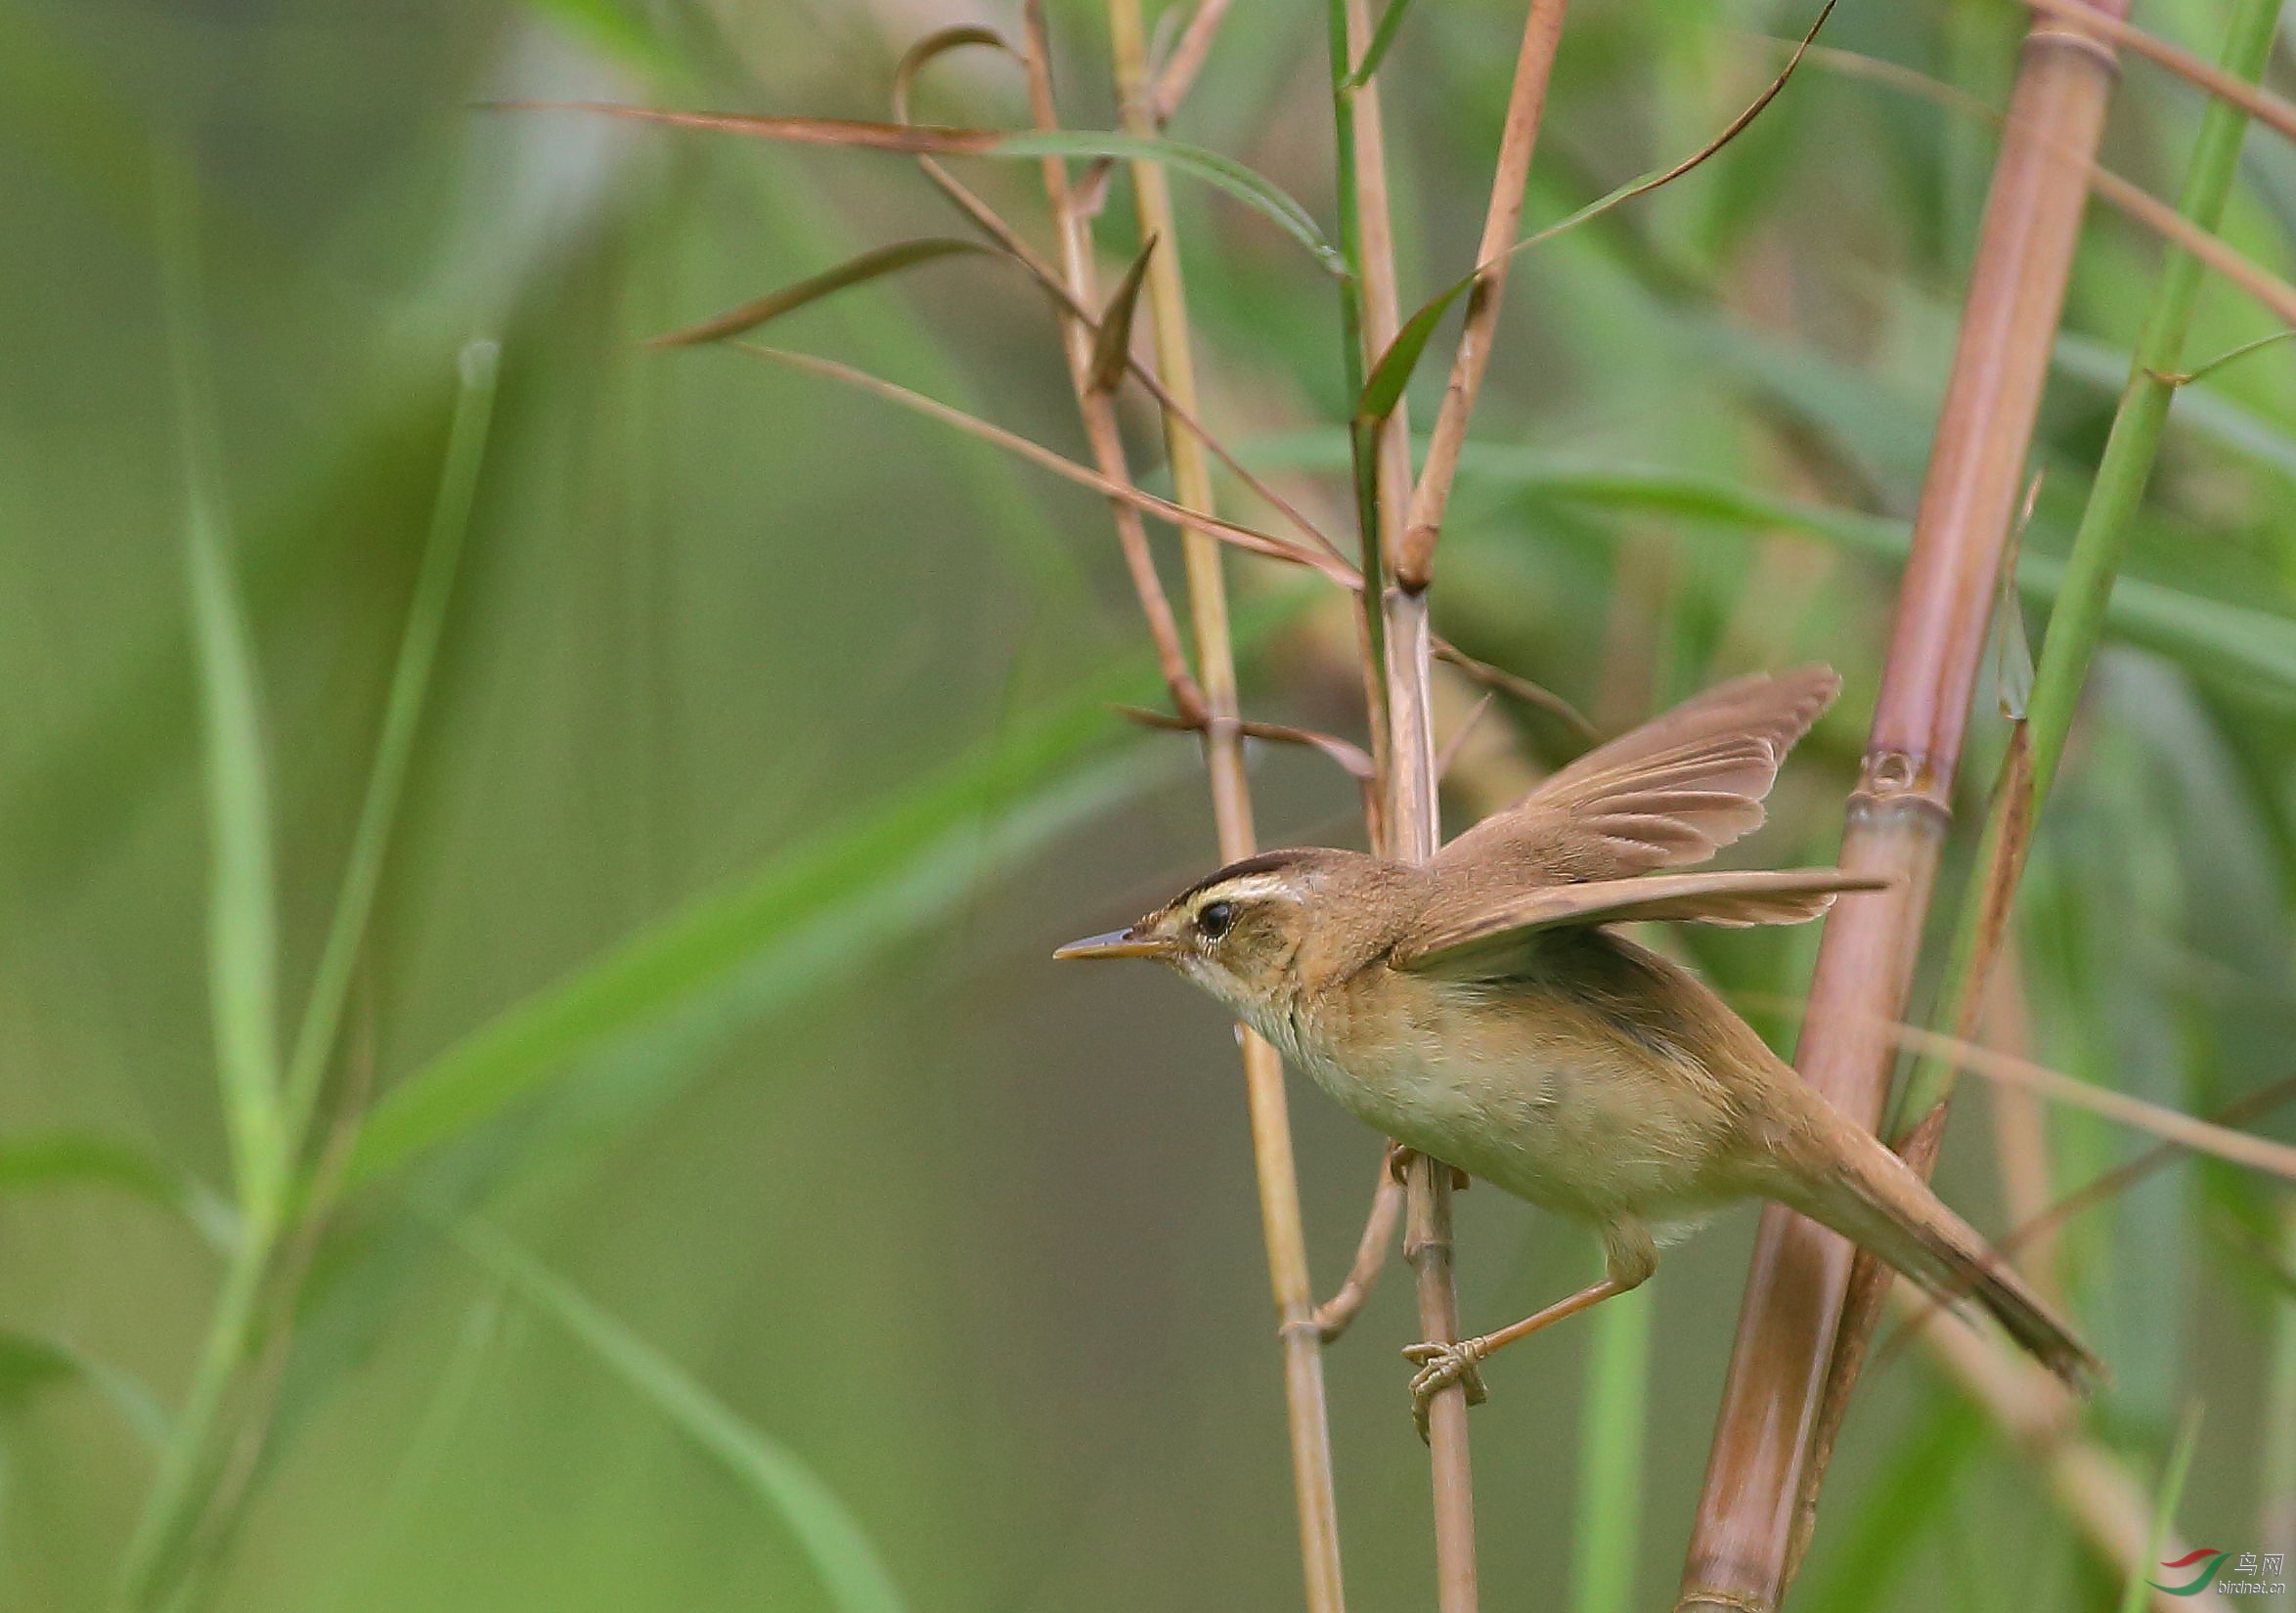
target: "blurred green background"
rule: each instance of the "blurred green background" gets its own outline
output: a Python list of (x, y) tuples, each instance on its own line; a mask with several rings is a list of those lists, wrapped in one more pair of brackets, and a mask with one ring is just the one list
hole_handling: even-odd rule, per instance
[[(265, 1438), (226, 1442), (186, 1603), (253, 1610), (884, 1608), (887, 1583), (918, 1613), (1297, 1605), (1277, 1359), (1234, 1053), (1215, 1009), (1153, 971), (1057, 971), (1049, 947), (1135, 914), (1214, 858), (1194, 748), (1108, 712), (1156, 689), (1101, 504), (883, 403), (726, 351), (646, 352), (640, 341), (894, 239), (959, 229), (904, 157), (782, 148), (478, 103), (547, 97), (879, 118), (899, 51), (949, 22), (1014, 22), (1004, 0), (0, 1), (0, 1608), (107, 1606), (227, 1269), (231, 1166), (209, 1003), (212, 847), (187, 530), (215, 539), (253, 651), (276, 883), (279, 1038), (290, 1043), (331, 927), (460, 409), (474, 504), (330, 1091), (486, 1070), (387, 1160), (360, 1154), (250, 1392)], [(1522, 260), (1435, 591), (1439, 629), (1616, 726), (1748, 667), (1830, 658), (1849, 691), (1789, 770), (1762, 854), (1827, 858), (1855, 763), (1988, 163), (1991, 131), (1820, 58), (1739, 144), (1694, 175)], [(2273, 346), (2186, 390), (2022, 909), (2022, 974), (2035, 1057), (2196, 1112), (2289, 1074), (2296, 1017), (2296, 348)], [(2188, 1405), (2206, 1406), (2180, 1528), (2227, 1549), (2296, 1550), (2296, 1355), (2281, 1195), (2224, 1167), (2183, 1164), (2072, 1225), (2056, 1272), (2116, 1377), (2096, 1423), (2149, 1479)], [(2104, 1608), (2119, 1595), (2020, 1460), (1912, 1351), (1869, 1378), (1795, 1608)], [(1571, 14), (1531, 190), (1536, 224), (1699, 146), (1774, 72), (1807, 7), (1588, 0)], [(1183, 247), (1214, 425), (1340, 530), (1346, 409), (1330, 283), (1263, 219), (1183, 185)], [(1083, 456), (1045, 305), (1002, 270), (962, 259), (843, 295), (775, 331)], [(1521, 13), (1512, 0), (1419, 0), (1386, 75), (1407, 302), (1468, 268)], [(1511, 1354), (1473, 1428), (1489, 1605), (1569, 1604), (1590, 1328)], [(1656, 1281), (1633, 1605), (1661, 1606), (1677, 1576), (1752, 1230), (1744, 1212), (1670, 1255)], [(1415, 1327), (1393, 1278), (1328, 1365), (1349, 1592), (1362, 1609), (1428, 1600), (1428, 1498), (1395, 1353)], [(2158, 266), (2156, 243), (2097, 208), (2082, 251), (2035, 459), (2047, 472), (2022, 575), (2036, 632)], [(1331, 218), (1321, 8), (1239, 5), (1172, 133), (1244, 158)], [(1345, 618), (1317, 591), (1252, 562), (1235, 567), (1251, 712), (1360, 735)], [(1997, 0), (1844, 1), (1824, 39), (2001, 100), (2022, 16)], [(1461, 1200), (1468, 1326), (1508, 1321), (1592, 1271), (1589, 1242), (1486, 1189)], [(1293, 1105), (1319, 1285), (1345, 1269), (1378, 1143), (1298, 1082)], [(2128, 68), (2105, 159), (2173, 195), (2199, 109), (2190, 91)], [(1255, 755), (1263, 839), (1356, 843), (1353, 786), (1313, 757)], [(2254, 138), (2226, 234), (2285, 273), (2296, 158)], [(1679, 937), (1728, 988), (1798, 994), (1815, 935)], [(1989, 1232), (2007, 1225), (1987, 1094), (1961, 1103), (1942, 1188)], [(936, 66), (919, 110), (948, 122), (1025, 122), (1014, 76), (978, 51)], [(1111, 119), (1097, 8), (1053, 5), (1068, 120)], [(1462, 823), (1555, 738), (1505, 710), (1479, 727)], [(2136, 1153), (2144, 1140), (2063, 1114), (2050, 1125), (2057, 1192)], [(2212, 284), (2189, 350), (2195, 364), (2274, 327)], [(2139, 21), (2213, 57), (2222, 0), (2143, 0)], [(1031, 164), (971, 164), (965, 173), (1042, 242)], [(1965, 786), (1972, 817), (2003, 739), (1989, 677)], [(1121, 182), (1101, 232), (1111, 280), (1132, 245)]]

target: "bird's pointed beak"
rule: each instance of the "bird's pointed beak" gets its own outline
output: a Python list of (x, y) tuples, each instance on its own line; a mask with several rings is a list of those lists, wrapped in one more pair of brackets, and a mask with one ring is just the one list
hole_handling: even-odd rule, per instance
[(1052, 956), (1057, 960), (1139, 958), (1164, 957), (1170, 950), (1169, 942), (1150, 937), (1142, 937), (1132, 930), (1106, 933), (1073, 941), (1056, 949)]

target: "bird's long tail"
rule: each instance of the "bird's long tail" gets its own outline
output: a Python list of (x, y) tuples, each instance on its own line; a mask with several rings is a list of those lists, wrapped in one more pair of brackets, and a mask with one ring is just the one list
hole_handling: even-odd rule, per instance
[(1980, 1235), (1950, 1210), (1901, 1158), (1861, 1128), (1841, 1127), (1832, 1132), (1845, 1146), (1828, 1162), (1831, 1168), (1781, 1186), (1771, 1196), (1860, 1244), (1943, 1303), (1960, 1304), (1972, 1299), (2001, 1323), (2014, 1340), (2068, 1385), (2082, 1390), (2103, 1375), (2099, 1363)]

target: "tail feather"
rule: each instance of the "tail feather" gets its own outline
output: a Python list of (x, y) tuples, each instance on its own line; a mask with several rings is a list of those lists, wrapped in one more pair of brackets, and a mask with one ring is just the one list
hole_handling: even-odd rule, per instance
[(2069, 1386), (2082, 1391), (2104, 1375), (2100, 1364), (1983, 1237), (1946, 1207), (1913, 1170), (1870, 1134), (1846, 1125), (1831, 1129), (1830, 1141), (1847, 1134), (1847, 1148), (1832, 1158), (1816, 1192), (1806, 1179), (1780, 1196), (1791, 1207), (1860, 1244), (1942, 1303), (1957, 1305), (1972, 1299), (2003, 1326), (2015, 1341)]

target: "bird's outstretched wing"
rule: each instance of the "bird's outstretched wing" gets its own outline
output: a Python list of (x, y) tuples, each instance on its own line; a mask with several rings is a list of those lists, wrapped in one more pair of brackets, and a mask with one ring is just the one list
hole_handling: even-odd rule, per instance
[(1395, 969), (1455, 979), (1498, 979), (1519, 969), (1536, 933), (1561, 926), (1602, 925), (1646, 920), (1684, 920), (1732, 927), (1804, 922), (1825, 912), (1840, 893), (1887, 889), (1892, 880), (1830, 867), (1767, 871), (1706, 871), (1547, 886), (1479, 902), (1468, 898), (1437, 903), (1389, 956)]
[(1549, 778), (1519, 804), (1479, 823), (1443, 848), (1433, 861), (1438, 871), (1484, 869), (1517, 890), (1525, 884), (1607, 881), (1698, 862), (1762, 824), (1764, 800), (1786, 755), (1837, 694), (1840, 680), (1831, 668), (1815, 663), (1779, 674), (1754, 674), (1717, 686), (1588, 754)]

